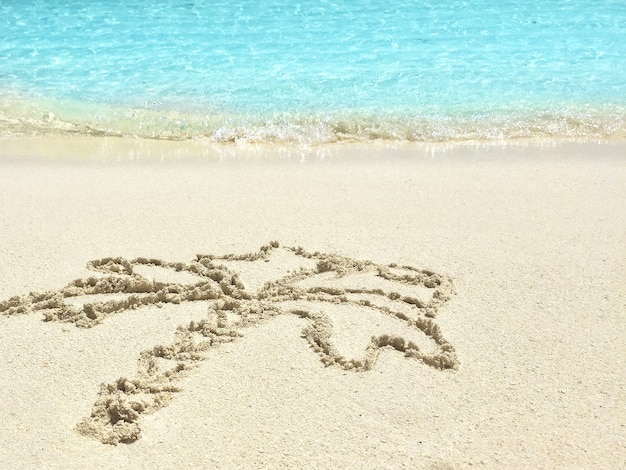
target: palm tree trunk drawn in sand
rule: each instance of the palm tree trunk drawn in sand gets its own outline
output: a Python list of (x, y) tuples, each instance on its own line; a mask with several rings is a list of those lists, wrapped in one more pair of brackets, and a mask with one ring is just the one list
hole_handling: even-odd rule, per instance
[[(76, 426), (77, 431), (107, 444), (132, 443), (141, 437), (140, 418), (165, 406), (180, 389), (177, 385), (178, 380), (206, 359), (206, 351), (222, 343), (234, 341), (245, 327), (258, 324), (281, 314), (295, 314), (309, 321), (302, 334), (326, 366), (335, 366), (354, 371), (367, 371), (373, 367), (381, 348), (394, 349), (431, 367), (439, 369), (456, 369), (459, 364), (454, 348), (442, 335), (439, 327), (433, 320), (440, 308), (454, 294), (451, 279), (436, 273), (407, 266), (381, 265), (368, 261), (359, 261), (333, 254), (310, 253), (300, 248), (279, 248), (313, 263), (314, 268), (298, 270), (276, 280), (268, 282), (255, 292), (247, 291), (236, 271), (225, 265), (231, 262), (268, 262), (280, 245), (273, 241), (255, 253), (221, 256), (199, 255), (190, 263), (175, 263), (154, 259), (138, 258), (130, 261), (123, 258), (107, 258), (88, 262), (88, 268), (104, 275), (75, 280), (59, 290), (14, 297), (0, 303), (0, 314), (9, 315), (42, 312), (45, 320), (74, 323), (77, 327), (91, 328), (104, 321), (107, 316), (144, 306), (204, 301), (209, 305), (207, 318), (177, 328), (175, 341), (168, 345), (159, 345), (140, 353), (137, 375), (132, 378), (123, 377), (102, 386), (91, 413)], [(387, 334), (373, 336), (361, 359), (346, 359), (333, 343), (333, 322), (318, 306), (330, 304), (369, 309), (388, 316), (424, 333), (436, 346), (434, 353), (423, 353), (415, 343), (397, 335)], [(200, 282), (189, 284), (153, 281), (135, 272), (138, 266), (151, 266), (197, 275)], [(128, 294), (121, 298), (77, 306), (66, 303), (65, 299), (96, 294)], [(429, 294), (427, 299), (397, 291), (422, 289)], [(393, 291), (376, 286), (376, 282), (400, 287)]]

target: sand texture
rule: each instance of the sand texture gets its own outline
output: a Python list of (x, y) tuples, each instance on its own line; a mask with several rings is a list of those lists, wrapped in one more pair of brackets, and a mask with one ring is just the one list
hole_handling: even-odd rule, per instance
[[(534, 143), (482, 146), (341, 146), (325, 150), (246, 149), (241, 159), (192, 146), (151, 143), (148, 156), (144, 147), (120, 154), (133, 143), (96, 140), (47, 143), (28, 140), (23, 156), (17, 140), (0, 152), (0, 402), (0, 468), (624, 468), (626, 464), (626, 333), (626, 143)], [(94, 159), (61, 158), (63, 148), (79, 153), (101, 147)]]

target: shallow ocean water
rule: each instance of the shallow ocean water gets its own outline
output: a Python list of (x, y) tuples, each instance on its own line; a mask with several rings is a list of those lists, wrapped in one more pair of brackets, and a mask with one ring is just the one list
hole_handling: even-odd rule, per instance
[(626, 136), (626, 68), (623, 40), (626, 35), (626, 3), (617, 0), (475, 1), (338, 0), (266, 1), (123, 1), (27, 0), (0, 3), (0, 135), (65, 134), (131, 135), (140, 137), (177, 139), (200, 138), (218, 141), (325, 143), (346, 140), (400, 140), (419, 141), (492, 140), (522, 137), (567, 137), (600, 138)]

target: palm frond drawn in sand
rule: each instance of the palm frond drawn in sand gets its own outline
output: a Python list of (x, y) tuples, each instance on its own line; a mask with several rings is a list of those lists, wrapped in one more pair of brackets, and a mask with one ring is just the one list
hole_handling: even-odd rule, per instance
[[(439, 327), (433, 320), (440, 308), (454, 294), (451, 279), (436, 273), (407, 266), (385, 265), (356, 260), (334, 254), (310, 253), (301, 248), (279, 247), (278, 242), (272, 242), (255, 253), (222, 256), (198, 255), (191, 263), (175, 263), (154, 259), (106, 258), (89, 262), (87, 267), (101, 275), (73, 281), (59, 290), (14, 297), (0, 303), (0, 314), (9, 315), (42, 312), (46, 321), (70, 322), (81, 328), (91, 328), (104, 321), (108, 316), (144, 306), (206, 301), (209, 307), (207, 318), (177, 328), (175, 341), (168, 345), (159, 345), (140, 353), (137, 375), (132, 378), (123, 377), (102, 386), (90, 415), (77, 425), (78, 432), (107, 444), (132, 443), (141, 437), (141, 415), (150, 414), (165, 406), (180, 389), (176, 384), (180, 378), (207, 358), (206, 351), (222, 343), (234, 341), (245, 328), (283, 314), (295, 314), (309, 321), (302, 334), (326, 366), (335, 366), (354, 371), (366, 371), (373, 367), (381, 349), (394, 349), (435, 369), (456, 369), (459, 364), (454, 348), (442, 335)], [(424, 353), (416, 343), (396, 334), (379, 334), (372, 337), (362, 357), (347, 359), (333, 342), (333, 322), (322, 306), (340, 306), (382, 314), (400, 322), (406, 327), (423, 333), (434, 345), (434, 350)], [(279, 249), (310, 263), (311, 268), (301, 268), (267, 283), (255, 291), (248, 291), (231, 265), (268, 262)], [(195, 275), (199, 281), (194, 283), (159, 282), (137, 273), (141, 267), (157, 267), (175, 272)], [(117, 294), (114, 299), (98, 302), (87, 302), (79, 306), (68, 303), (68, 299), (97, 294)]]

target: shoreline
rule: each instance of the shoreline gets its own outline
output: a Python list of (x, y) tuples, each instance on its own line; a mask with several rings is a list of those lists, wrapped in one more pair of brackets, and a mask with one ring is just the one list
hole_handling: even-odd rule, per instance
[[(304, 333), (312, 322), (305, 316), (282, 314), (239, 329), (241, 336), (204, 352), (207, 358), (174, 384), (180, 388), (162, 408), (138, 417), (142, 436), (133, 444), (108, 445), (75, 431), (94, 409), (101, 384), (138, 376), (143, 352), (174, 343), (177, 327), (207, 318), (210, 301), (151, 304), (112, 313), (90, 328), (56, 320), (47, 322), (41, 310), (0, 316), (0, 388), (5, 391), (0, 410), (5, 419), (0, 435), (0, 467), (131, 468), (216, 467), (318, 468), (401, 467), (426, 469), (487, 468), (620, 468), (626, 460), (624, 399), (626, 247), (626, 155), (624, 142), (562, 143), (466, 147), (336, 147), (331, 154), (300, 157), (260, 152), (264, 157), (243, 158), (237, 145), (230, 157), (182, 158), (190, 153), (149, 154), (133, 159), (118, 144), (98, 140), (75, 143), (75, 158), (62, 151), (59, 159), (40, 157), (52, 143), (42, 140), (11, 154), (3, 144), (0, 160), (0, 302), (32, 292), (61, 291), (71, 280), (107, 275), (124, 265), (112, 263), (106, 273), (88, 268), (87, 262), (108, 257), (156, 259), (171, 263), (192, 263), (198, 256), (252, 253), (269, 242), (381, 265), (411, 266), (449, 278), (455, 291), (432, 319), (458, 356), (458, 370), (438, 370), (385, 345), (371, 370), (355, 371), (324, 364)], [(365, 306), (313, 303), (292, 307), (325, 314), (333, 323), (329, 343), (348, 359), (363, 358), (372, 335), (399, 335), (428, 348), (434, 340)], [(251, 290), (270, 280), (317, 264), (278, 250), (266, 261), (231, 261), (229, 266)], [(425, 288), (367, 276), (348, 277), (361, 289), (399, 290), (411, 299)], [(143, 266), (155, 281), (182, 273)], [(321, 277), (321, 288), (341, 287), (342, 278)], [(85, 159), (84, 146), (94, 145), (96, 159)]]
[(201, 139), (179, 140), (98, 136), (23, 136), (0, 138), (0, 160), (29, 161), (85, 162), (180, 161), (244, 160), (261, 161), (292, 160), (310, 160), (366, 158), (368, 154), (405, 158), (418, 156), (425, 157), (491, 154), (514, 150), (519, 153), (527, 149), (534, 154), (539, 149), (555, 149), (567, 152), (582, 153), (600, 149), (619, 158), (622, 147), (626, 147), (626, 139), (620, 138), (601, 139), (583, 138), (524, 138), (505, 140), (471, 140), (436, 142), (418, 142), (375, 140), (364, 142), (342, 142), (310, 145), (282, 143), (219, 143)]

